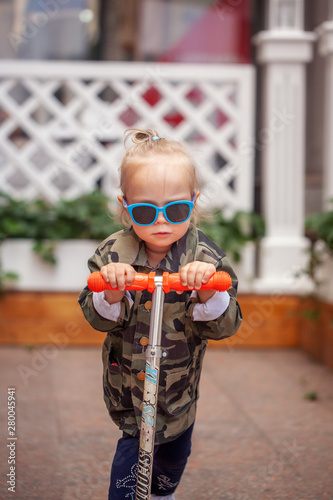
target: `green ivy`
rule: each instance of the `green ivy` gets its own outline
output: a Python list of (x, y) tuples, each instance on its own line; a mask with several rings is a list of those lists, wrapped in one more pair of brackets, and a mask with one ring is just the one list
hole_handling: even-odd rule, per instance
[[(306, 235), (310, 240), (311, 243), (309, 251), (309, 256), (307, 265), (303, 271), (299, 273), (300, 275), (305, 274), (309, 276), (313, 281), (317, 288), (321, 283), (317, 280), (317, 269), (327, 257), (321, 248), (320, 250), (316, 244), (319, 240), (323, 242), (328, 253), (333, 256), (333, 209), (322, 212), (310, 214), (305, 218), (305, 229)], [(333, 199), (330, 202), (333, 208)]]
[[(47, 262), (55, 264), (54, 245), (56, 241), (68, 239), (94, 239), (100, 241), (106, 238), (110, 234), (120, 229), (121, 226), (110, 213), (109, 198), (97, 190), (72, 200), (60, 200), (54, 205), (40, 199), (31, 201), (13, 199), (6, 194), (0, 192), (0, 242), (8, 238), (29, 238), (35, 241), (33, 249)], [(230, 217), (226, 217), (220, 210), (216, 209), (200, 223), (200, 227), (210, 238), (236, 261), (240, 261), (242, 249), (247, 242), (256, 240), (264, 235), (265, 231), (264, 222), (261, 216), (252, 212), (239, 211)]]
[(17, 273), (9, 271), (6, 272), (2, 270), (1, 266), (0, 268), (0, 295), (1, 297), (4, 285), (10, 282), (16, 281), (18, 278), (18, 277)]
[[(323, 241), (329, 251), (333, 253), (333, 208), (332, 209), (324, 212), (317, 213), (311, 214), (307, 216), (305, 222), (305, 226), (307, 234), (311, 241), (315, 242), (319, 239)], [(333, 206), (333, 199), (330, 202)]]
[(60, 200), (55, 205), (39, 199), (31, 201), (13, 199), (5, 193), (0, 193), (0, 242), (8, 238), (29, 238), (35, 240), (34, 249), (47, 263), (55, 264), (54, 249), (54, 242), (59, 240), (72, 239), (91, 239), (102, 240), (121, 227), (110, 214), (109, 198), (97, 190), (72, 200)]
[(239, 262), (241, 258), (241, 251), (245, 244), (249, 242), (254, 242), (265, 235), (265, 224), (263, 219), (259, 214), (252, 212), (239, 211), (230, 217), (226, 217), (221, 210), (215, 209), (212, 214), (207, 216), (200, 224), (200, 229), (226, 253), (231, 256), (234, 262)]

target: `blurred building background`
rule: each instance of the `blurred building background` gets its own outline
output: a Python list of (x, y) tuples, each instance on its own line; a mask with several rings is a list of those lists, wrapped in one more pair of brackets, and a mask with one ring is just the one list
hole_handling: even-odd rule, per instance
[[(268, 28), (268, 10), (270, 2), (261, 0), (232, 0), (228, 1), (194, 0), (1, 0), (0, 5), (0, 55), (1, 59), (90, 60), (119, 61), (159, 61), (197, 63), (257, 64), (252, 38), (255, 33)], [(306, 211), (310, 212), (322, 208), (323, 143), (324, 84), (325, 59), (315, 50), (307, 68), (306, 190)], [(332, 2), (325, 0), (312, 1), (304, 0), (304, 24), (300, 27), (306, 31), (312, 32), (326, 21), (332, 20)], [(288, 10), (294, 2), (279, 2), (286, 13), (284, 23), (288, 27)], [(256, 187), (259, 192), (261, 176), (258, 171), (256, 178)], [(259, 97), (257, 106), (262, 105)]]

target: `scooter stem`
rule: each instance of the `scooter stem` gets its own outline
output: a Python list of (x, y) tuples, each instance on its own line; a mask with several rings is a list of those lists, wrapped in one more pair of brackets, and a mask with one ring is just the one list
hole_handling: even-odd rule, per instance
[(160, 367), (160, 361), (163, 354), (161, 347), (161, 337), (163, 313), (164, 294), (163, 287), (163, 276), (154, 276), (155, 286), (152, 297), (151, 322), (150, 321), (149, 341), (146, 353), (146, 365), (144, 385), (143, 403), (141, 421), (140, 442), (136, 491), (136, 500), (150, 500), (150, 493), (153, 467), (154, 445), (156, 425), (158, 390)]

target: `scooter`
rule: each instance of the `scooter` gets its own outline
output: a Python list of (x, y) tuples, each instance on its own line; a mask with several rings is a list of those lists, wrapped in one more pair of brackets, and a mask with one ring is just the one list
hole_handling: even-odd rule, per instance
[[(189, 288), (181, 284), (179, 273), (170, 274), (164, 272), (162, 276), (152, 272), (148, 274), (136, 273), (133, 283), (125, 289), (130, 290), (141, 291), (147, 289), (152, 295), (152, 303), (149, 341), (146, 352), (146, 363), (143, 398), (138, 465), (136, 492), (136, 500), (150, 500), (150, 495), (153, 467), (154, 445), (156, 423), (160, 361), (163, 354), (161, 347), (161, 341), (164, 295), (172, 290), (180, 291), (189, 290)], [(218, 271), (210, 278), (207, 283), (202, 285), (200, 290), (207, 290), (226, 291), (231, 287), (232, 283), (231, 277), (225, 271)], [(93, 272), (88, 279), (88, 288), (95, 292), (100, 292), (106, 289), (117, 290), (104, 280), (100, 272)]]

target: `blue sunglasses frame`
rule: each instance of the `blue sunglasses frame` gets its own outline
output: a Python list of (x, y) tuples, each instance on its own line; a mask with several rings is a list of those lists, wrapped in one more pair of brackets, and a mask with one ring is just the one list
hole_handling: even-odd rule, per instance
[[(159, 207), (153, 204), (145, 203), (138, 203), (129, 205), (123, 196), (123, 205), (127, 210), (133, 222), (138, 225), (143, 226), (148, 226), (154, 224), (156, 221), (160, 212), (162, 212), (164, 217), (169, 223), (174, 224), (179, 224), (187, 221), (190, 217), (192, 211), (194, 207), (194, 201), (196, 196), (195, 192), (191, 201), (185, 200), (180, 200), (169, 203), (162, 207)], [(166, 212), (167, 208), (177, 204), (186, 204), (189, 208), (189, 212), (187, 217), (183, 220), (179, 222), (174, 222), (169, 219)], [(155, 217), (153, 221), (146, 224), (138, 223), (133, 216), (133, 209), (138, 207), (150, 207), (155, 209)]]

